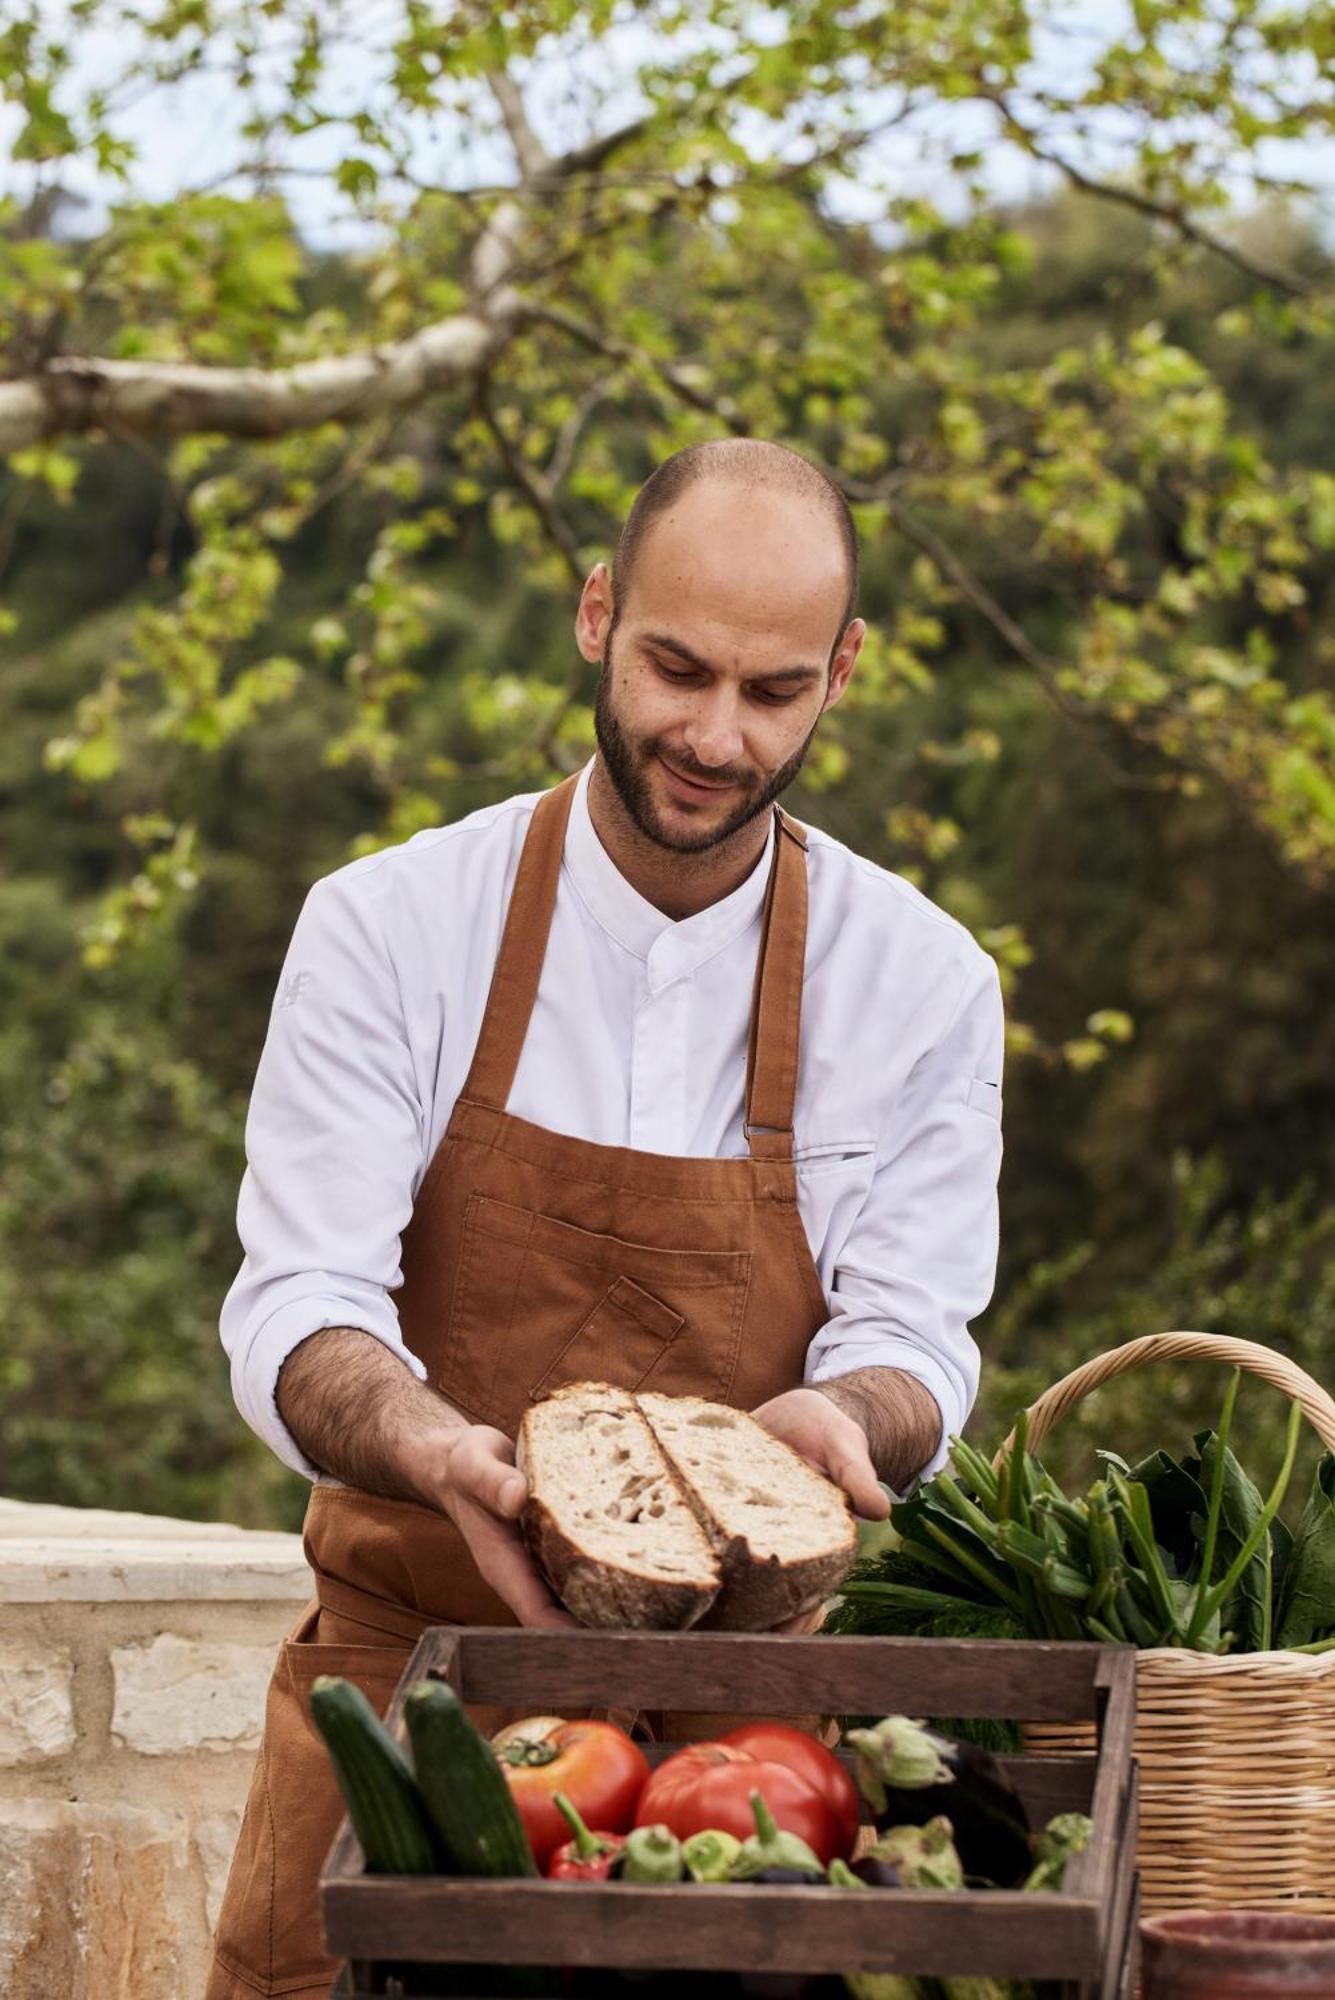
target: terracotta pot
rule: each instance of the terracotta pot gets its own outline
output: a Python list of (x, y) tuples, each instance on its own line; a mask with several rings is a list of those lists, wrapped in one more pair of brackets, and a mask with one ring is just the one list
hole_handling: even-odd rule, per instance
[(1140, 1925), (1143, 2000), (1291, 2000), (1315, 2000), (1315, 1996), (1335, 1996), (1335, 1916), (1275, 1911), (1221, 1911), (1195, 1910), (1144, 1919)]

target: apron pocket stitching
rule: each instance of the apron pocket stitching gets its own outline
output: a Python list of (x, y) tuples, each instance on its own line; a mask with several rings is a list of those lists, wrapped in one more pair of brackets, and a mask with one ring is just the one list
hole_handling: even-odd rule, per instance
[(633, 1305), (612, 1296), (627, 1281), (619, 1276), (596, 1302), (575, 1331), (562, 1346), (530, 1390), (530, 1400), (538, 1400), (551, 1377), (559, 1372), (566, 1358), (604, 1310), (611, 1306), (613, 1310), (625, 1313), (658, 1342), (658, 1351), (648, 1362), (633, 1383), (621, 1384), (632, 1392), (643, 1383), (686, 1322), (684, 1315), (677, 1314), (658, 1300), (652, 1300), (661, 1312), (675, 1318), (676, 1324), (666, 1336), (644, 1315), (634, 1310)]
[[(647, 1185), (642, 1187), (634, 1179), (614, 1181), (610, 1178), (596, 1179), (592, 1176), (579, 1174), (562, 1165), (559, 1175), (564, 1182), (598, 1188), (601, 1192), (614, 1185), (625, 1192), (641, 1193), (659, 1203), (685, 1204), (696, 1207), (748, 1206), (754, 1201), (754, 1194), (750, 1192), (736, 1196), (688, 1194), (678, 1195), (666, 1193)], [(523, 1152), (494, 1142), (490, 1150), (528, 1165), (541, 1164), (533, 1162)], [(676, 1157), (649, 1155), (654, 1160), (663, 1159), (664, 1164), (681, 1164)], [(750, 1167), (753, 1163), (749, 1155), (737, 1157), (734, 1163)], [(723, 1163), (715, 1160), (704, 1160), (697, 1163), (709, 1166)]]
[(740, 1352), (741, 1338), (752, 1278), (752, 1265), (749, 1257), (744, 1279), (737, 1287), (731, 1336), (731, 1349), (728, 1361), (727, 1372), (718, 1396), (718, 1401), (725, 1402), (729, 1400), (736, 1374)]
[(672, 1340), (685, 1322), (685, 1316), (666, 1305), (648, 1290), (623, 1274), (609, 1286), (605, 1299), (660, 1337), (665, 1345)]

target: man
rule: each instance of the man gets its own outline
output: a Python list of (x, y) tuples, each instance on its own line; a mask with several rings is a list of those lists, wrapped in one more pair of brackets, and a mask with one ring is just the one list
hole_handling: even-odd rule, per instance
[(238, 1223), (247, 1255), (222, 1316), (239, 1409), (282, 1457), (315, 1481), (305, 1529), (318, 1597), (283, 1649), (270, 1694), (265, 1738), (219, 1925), (209, 2000), (328, 1992), (313, 1884), (340, 1810), (304, 1701), (316, 1673), (345, 1673), (384, 1709), (418, 1631), (433, 1621), (569, 1623), (528, 1560), (515, 1522), (526, 1496), (512, 1441), (526, 1403), (564, 1382), (589, 1378), (707, 1395), (745, 1407), (843, 1486), (862, 1516), (884, 1516), (885, 1492), (940, 1464), (977, 1391), (977, 1352), (967, 1330), (994, 1282), (1002, 1020), (996, 969), (963, 929), (901, 880), (775, 810), (820, 721), (848, 685), (866, 630), (856, 617), (857, 543), (842, 496), (796, 454), (740, 439), (694, 447), (662, 465), (635, 501), (612, 568), (588, 576), (575, 628), (582, 655), (600, 664), (596, 759), (553, 792), (507, 800), (318, 882), (297, 924), (255, 1086)]

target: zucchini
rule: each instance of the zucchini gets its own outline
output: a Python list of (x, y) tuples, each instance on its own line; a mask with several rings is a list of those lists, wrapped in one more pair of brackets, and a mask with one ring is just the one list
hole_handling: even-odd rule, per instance
[(382, 1723), (362, 1690), (346, 1679), (321, 1675), (312, 1683), (310, 1711), (329, 1752), (354, 1832), (362, 1847), (368, 1874), (426, 1874), (442, 1872), (442, 1854), (407, 1756)]
[(465, 1875), (535, 1877), (539, 1872), (514, 1798), (492, 1748), (472, 1722), (457, 1694), (443, 1681), (429, 1679), (418, 1683), (407, 1695), (404, 1708), (417, 1782), (434, 1830), (452, 1865)]

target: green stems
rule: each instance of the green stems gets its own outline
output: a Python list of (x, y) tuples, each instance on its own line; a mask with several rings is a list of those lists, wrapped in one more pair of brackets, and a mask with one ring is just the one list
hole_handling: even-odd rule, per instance
[(1223, 1496), (1226, 1458), (1234, 1405), (1241, 1379), (1242, 1369), (1234, 1368), (1226, 1392), (1218, 1426), (1213, 1473), (1202, 1552), (1198, 1590), (1188, 1627), (1189, 1632), (1194, 1629), (1203, 1602), (1209, 1592)]
[(1261, 1545), (1261, 1538), (1267, 1534), (1291, 1480), (1303, 1418), (1301, 1407), (1297, 1402), (1289, 1407), (1289, 1421), (1282, 1464), (1267, 1501), (1255, 1519), (1255, 1526), (1213, 1589), (1198, 1600), (1187, 1628), (1187, 1646), (1193, 1646), (1221, 1605)]

